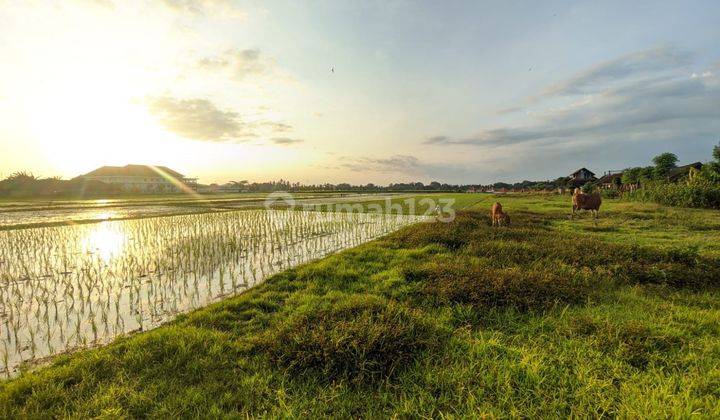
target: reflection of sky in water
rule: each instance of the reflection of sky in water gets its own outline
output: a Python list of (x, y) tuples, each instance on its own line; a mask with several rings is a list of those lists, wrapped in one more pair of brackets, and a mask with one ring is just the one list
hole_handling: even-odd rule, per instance
[(116, 217), (116, 212), (110, 211), (104, 211), (106, 212), (101, 212), (97, 214), (96, 218), (100, 220), (106, 220), (111, 218)]
[[(153, 205), (122, 205), (114, 206), (110, 209), (93, 207), (83, 208), (63, 208), (32, 210), (19, 210), (9, 211), (0, 207), (0, 226), (27, 225), (42, 225), (63, 222), (103, 220), (142, 217), (164, 215), (176, 215), (211, 210), (221, 210), (231, 208), (237, 208), (254, 207), (262, 205), (263, 201), (247, 199), (226, 199), (227, 203), (218, 203), (218, 207), (203, 205), (200, 201), (198, 207), (192, 206), (187, 203), (181, 206), (151, 204)], [(371, 201), (384, 200), (393, 196), (399, 197), (403, 194), (387, 194), (381, 195), (371, 194), (369, 195), (357, 195), (340, 198), (336, 197), (301, 197), (297, 199), (298, 204), (311, 204), (316, 205), (352, 201)], [(92, 206), (100, 206), (109, 204), (117, 200), (99, 199), (92, 201)]]
[(197, 212), (197, 208), (191, 207), (153, 206), (129, 206), (110, 209), (57, 209), (47, 210), (25, 211), (0, 212), (0, 226), (6, 226), (26, 224), (41, 224), (68, 221), (103, 220), (133, 217), (179, 214)]

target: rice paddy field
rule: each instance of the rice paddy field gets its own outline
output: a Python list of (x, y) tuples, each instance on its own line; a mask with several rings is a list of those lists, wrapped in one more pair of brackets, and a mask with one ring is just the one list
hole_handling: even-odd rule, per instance
[(282, 210), (248, 210), (150, 218), (77, 225), (8, 230), (0, 233), (0, 316), (2, 340), (2, 361), (0, 367), (7, 377), (13, 376), (21, 363), (35, 361), (73, 349), (103, 344), (119, 335), (152, 328), (181, 313), (204, 306), (218, 299), (236, 294), (280, 271), (348, 247), (352, 247), (422, 219), (412, 215), (379, 215), (368, 213), (329, 213)]
[[(10, 229), (0, 232), (0, 316), (6, 380), (0, 383), (0, 416), (8, 418), (47, 417), (528, 417), (717, 418), (720, 414), (720, 215), (717, 211), (674, 208), (606, 199), (597, 221), (586, 215), (570, 221), (570, 197), (530, 195), (433, 194), (352, 200), (353, 214), (338, 213), (318, 202), (313, 210), (231, 210), (62, 226)], [(446, 224), (425, 217), (440, 199), (453, 200), (456, 217)], [(488, 211), (497, 200), (513, 218), (509, 227), (491, 228)], [(388, 200), (402, 213), (388, 216), (369, 211)]]
[[(245, 193), (230, 195), (211, 195), (157, 197), (138, 198), (66, 201), (0, 201), (0, 230), (68, 224), (89, 223), (105, 220), (121, 220), (150, 217), (253, 208), (263, 208), (268, 194)], [(301, 193), (293, 196), (297, 205), (327, 205), (340, 202), (359, 202), (392, 199), (406, 196), (401, 194), (395, 194)]]

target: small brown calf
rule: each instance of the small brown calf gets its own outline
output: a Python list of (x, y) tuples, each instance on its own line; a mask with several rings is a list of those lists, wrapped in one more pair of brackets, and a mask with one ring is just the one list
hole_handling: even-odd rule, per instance
[(509, 215), (503, 211), (502, 206), (498, 201), (492, 205), (491, 214), (492, 226), (510, 225), (510, 220)]

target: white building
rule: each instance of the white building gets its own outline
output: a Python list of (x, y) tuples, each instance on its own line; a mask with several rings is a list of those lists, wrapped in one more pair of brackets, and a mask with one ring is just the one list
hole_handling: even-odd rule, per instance
[(109, 166), (104, 166), (79, 177), (89, 180), (99, 181), (105, 183), (113, 185), (118, 185), (125, 191), (131, 192), (152, 193), (170, 193), (179, 192), (196, 189), (196, 182), (197, 178), (188, 178), (183, 175), (164, 166), (140, 165), (127, 165), (123, 167)]

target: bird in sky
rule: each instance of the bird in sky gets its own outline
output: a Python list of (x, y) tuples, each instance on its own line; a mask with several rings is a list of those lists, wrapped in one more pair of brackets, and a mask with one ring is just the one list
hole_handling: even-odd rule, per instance
[(331, 66), (331, 72), (334, 73), (335, 71), (334, 65), (332, 68)]

